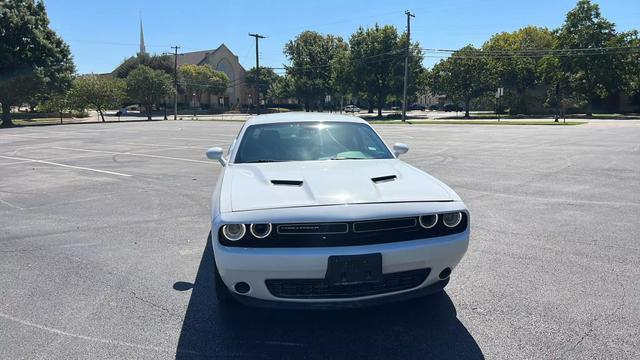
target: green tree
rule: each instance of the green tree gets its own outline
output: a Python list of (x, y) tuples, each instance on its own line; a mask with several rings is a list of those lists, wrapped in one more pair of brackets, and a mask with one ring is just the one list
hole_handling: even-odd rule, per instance
[(166, 73), (160, 70), (155, 70), (145, 65), (140, 65), (129, 73), (126, 80), (126, 91), (129, 97), (143, 105), (146, 110), (148, 120), (151, 120), (151, 112), (154, 105), (173, 93), (173, 89), (172, 78)]
[[(536, 50), (545, 49), (553, 49), (556, 45), (556, 40), (553, 32), (545, 28), (529, 26), (510, 33), (504, 32), (495, 35), (483, 45), (483, 51), (493, 56), (488, 56), (488, 65), (497, 82), (496, 86), (506, 88), (506, 97), (512, 114), (527, 113), (527, 91), (544, 82), (544, 71), (550, 71), (548, 57), (541, 57), (537, 55)], [(509, 52), (519, 52), (520, 56), (508, 56)], [(548, 79), (552, 76), (557, 76), (557, 74), (546, 74)], [(533, 56), (523, 56), (529, 54)]]
[[(372, 106), (375, 102), (378, 109), (378, 116), (382, 116), (382, 109), (390, 98), (397, 100), (402, 99), (403, 89), (405, 52), (408, 46), (406, 33), (399, 35), (396, 28), (392, 25), (380, 26), (376, 24), (374, 27), (365, 29), (361, 27), (350, 37), (350, 68), (352, 72), (353, 92), (364, 94), (370, 104), (368, 112), (372, 112)], [(422, 64), (422, 53), (418, 43), (412, 43), (409, 47), (409, 58), (408, 97), (413, 98), (417, 90), (423, 69)]]
[(92, 74), (79, 77), (75, 79), (68, 95), (69, 104), (76, 109), (81, 110), (92, 108), (96, 110), (101, 118), (102, 122), (105, 122), (104, 115), (104, 110), (115, 108), (122, 105), (126, 95), (125, 91), (126, 87), (124, 80), (105, 75), (96, 75)]
[[(424, 87), (423, 81), (426, 70), (422, 64), (423, 56), (420, 44), (418, 42), (410, 43), (409, 49), (408, 66), (407, 101), (409, 102), (416, 98), (416, 94), (418, 90)], [(407, 34), (405, 31), (399, 38), (397, 48), (402, 55), (401, 57), (401, 61), (395, 63), (392, 93), (392, 97), (399, 101), (401, 100), (403, 95), (404, 73), (404, 52), (407, 47)]]
[(623, 76), (625, 84), (625, 88), (629, 94), (640, 98), (640, 34), (636, 29), (622, 34), (625, 39), (625, 43), (633, 49), (626, 56), (624, 61), (625, 67)]
[(189, 65), (183, 65), (178, 69), (181, 87), (188, 94), (195, 94), (200, 101), (202, 94), (206, 93), (214, 95), (222, 95), (229, 85), (229, 79), (224, 72), (214, 70), (208, 65)]
[(488, 61), (486, 57), (477, 49), (471, 45), (467, 46), (457, 51), (450, 57), (437, 63), (431, 71), (431, 77), (429, 83), (429, 87), (435, 92), (448, 95), (446, 96), (454, 101), (462, 101), (465, 105), (465, 117), (469, 118), (469, 110), (471, 101), (483, 95), (492, 88), (493, 84), (489, 74)]
[(273, 69), (267, 68), (260, 68), (260, 74), (259, 78), (255, 67), (247, 71), (245, 79), (245, 84), (249, 87), (256, 89), (258, 94), (263, 94), (263, 96), (268, 96), (268, 90), (272, 87), (279, 77)]
[(133, 56), (126, 59), (113, 71), (113, 75), (119, 78), (127, 78), (130, 72), (136, 69), (138, 66), (143, 65), (147, 66), (155, 70), (160, 70), (173, 76), (174, 68), (174, 61), (173, 56), (165, 55), (150, 55), (146, 53), (139, 53), (135, 56)]
[(56, 33), (49, 28), (49, 22), (43, 2), (36, 2), (32, 0), (13, 0), (0, 2), (0, 103), (2, 103), (2, 126), (8, 127), (13, 125), (10, 111), (12, 106), (19, 105), (24, 101), (34, 97), (39, 92), (45, 93), (61, 92), (70, 86), (74, 70), (70, 49)]
[(295, 92), (293, 86), (293, 82), (291, 76), (285, 75), (277, 78), (269, 89), (267, 93), (267, 97), (273, 99), (282, 99), (291, 98), (295, 97)]
[(70, 98), (69, 93), (59, 93), (51, 96), (44, 102), (39, 106), (39, 110), (41, 108), (45, 111), (55, 112), (59, 114), (60, 124), (64, 123), (63, 122), (63, 115), (64, 111), (72, 108), (72, 103)]
[(332, 61), (330, 68), (331, 68), (331, 93), (341, 96), (349, 96), (355, 92), (355, 82), (352, 64), (351, 62), (349, 50), (345, 50), (338, 52)]
[(381, 27), (377, 24), (372, 28), (359, 28), (350, 38), (349, 42), (350, 46), (351, 66), (353, 70), (354, 86), (355, 92), (364, 94), (369, 104), (369, 112), (372, 112), (373, 104), (377, 104), (378, 116), (382, 116), (382, 109), (389, 94), (393, 91), (394, 79), (394, 74), (403, 60), (404, 52), (398, 48), (398, 34), (396, 28), (390, 25)]
[[(583, 52), (577, 56), (564, 56), (560, 58), (560, 66), (563, 71), (568, 74), (568, 81), (573, 92), (584, 97), (587, 103), (587, 115), (592, 115), (594, 102), (602, 99), (614, 93), (624, 86), (624, 74), (626, 54), (616, 51), (596, 51)], [(625, 36), (616, 32), (614, 24), (602, 17), (599, 6), (588, 0), (579, 0), (575, 8), (568, 12), (565, 22), (557, 31), (558, 42), (557, 49), (595, 48), (618, 47), (628, 45), (625, 41)]]
[(285, 46), (284, 53), (291, 62), (291, 66), (287, 68), (287, 73), (292, 79), (294, 92), (297, 98), (301, 100), (304, 104), (306, 112), (310, 110), (312, 106), (317, 106), (325, 95), (330, 94), (331, 88), (331, 65), (334, 58), (340, 51), (344, 51), (347, 47), (347, 45), (342, 38), (331, 35), (325, 35), (312, 31), (305, 31), (298, 35), (295, 39), (288, 42)]

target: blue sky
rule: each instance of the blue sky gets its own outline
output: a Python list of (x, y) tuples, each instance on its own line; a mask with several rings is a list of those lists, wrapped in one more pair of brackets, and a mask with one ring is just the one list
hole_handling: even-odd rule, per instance
[[(248, 1), (244, 0), (218, 1), (111, 0), (107, 1), (85, 0), (45, 0), (52, 27), (71, 46), (78, 73), (110, 72), (125, 58), (137, 53), (139, 17), (143, 19), (147, 51), (154, 53), (169, 51), (172, 45), (181, 45), (184, 52), (217, 48), (223, 42), (239, 56), (241, 64), (247, 69), (255, 65), (254, 39), (248, 36), (248, 32), (257, 32), (269, 36), (260, 43), (261, 65), (278, 67), (287, 62), (282, 52), (284, 44), (306, 29), (343, 36), (346, 40), (358, 26), (372, 26), (377, 22), (381, 24), (393, 24), (402, 29), (406, 26), (405, 8), (417, 14), (412, 23), (412, 39), (429, 48), (458, 48), (468, 44), (480, 45), (496, 32), (511, 31), (527, 25), (554, 27), (561, 25), (567, 11), (574, 7), (576, 0), (501, 0), (413, 1), (409, 0), (375, 1), (354, 0), (292, 1)], [(618, 25), (618, 30), (640, 29), (640, 0), (602, 0), (598, 2), (604, 16)], [(439, 59), (426, 57), (425, 65), (430, 66)]]

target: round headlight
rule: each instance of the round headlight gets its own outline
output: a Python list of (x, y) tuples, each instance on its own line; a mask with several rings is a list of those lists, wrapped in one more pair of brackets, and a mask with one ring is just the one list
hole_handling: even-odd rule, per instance
[(246, 231), (245, 225), (243, 224), (228, 224), (223, 226), (222, 230), (223, 234), (227, 239), (231, 241), (235, 241), (239, 240), (245, 235)]
[(430, 215), (424, 215), (419, 217), (419, 220), (420, 226), (426, 229), (430, 229), (434, 227), (437, 223), (438, 219), (438, 215), (437, 214), (434, 214)]
[(444, 225), (449, 228), (453, 228), (457, 226), (461, 222), (462, 218), (462, 213), (460, 212), (455, 212), (453, 213), (447, 213), (442, 215)]
[(251, 234), (255, 237), (261, 239), (267, 237), (271, 233), (272, 229), (272, 225), (267, 223), (268, 224), (251, 224), (250, 229)]

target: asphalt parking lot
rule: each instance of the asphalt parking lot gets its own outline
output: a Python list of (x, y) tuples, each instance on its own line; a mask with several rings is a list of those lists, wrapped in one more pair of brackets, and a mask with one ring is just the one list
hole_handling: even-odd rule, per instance
[(395, 305), (347, 311), (279, 311), (244, 308), (232, 313), (219, 311), (212, 284), (212, 253), (205, 247), (209, 230), (209, 197), (221, 168), (203, 156), (209, 146), (228, 146), (242, 124), (237, 122), (141, 122), (28, 127), (0, 130), (0, 359), (138, 358), (143, 359), (180, 358), (363, 358), (634, 359), (640, 358), (640, 122), (604, 122), (578, 126), (381, 125), (376, 127), (388, 143), (402, 141), (411, 147), (404, 160), (440, 178), (460, 194), (472, 213), (472, 234), (469, 252), (455, 271), (445, 294)]

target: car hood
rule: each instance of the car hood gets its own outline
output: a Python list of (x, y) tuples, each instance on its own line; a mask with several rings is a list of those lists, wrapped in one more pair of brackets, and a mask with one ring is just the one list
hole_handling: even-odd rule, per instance
[(460, 198), (448, 187), (433, 177), (397, 159), (382, 159), (378, 160), (339, 160), (245, 164), (229, 164), (225, 170), (224, 181), (231, 211), (242, 211), (279, 208), (348, 204), (441, 201), (456, 201)]

